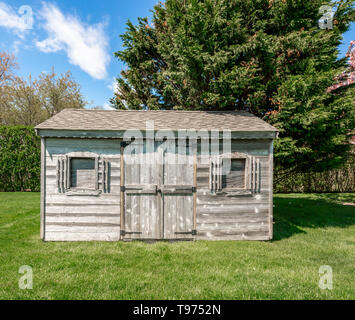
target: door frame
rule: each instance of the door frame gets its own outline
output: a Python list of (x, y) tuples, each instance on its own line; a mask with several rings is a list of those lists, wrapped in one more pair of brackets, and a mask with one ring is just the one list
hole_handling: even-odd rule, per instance
[[(157, 185), (149, 185), (149, 194), (157, 194), (157, 211), (160, 216), (160, 238), (156, 239), (146, 239), (142, 238), (141, 240), (173, 240), (164, 238), (164, 193), (168, 194), (169, 191), (166, 185), (163, 184), (164, 176), (163, 178), (164, 170), (164, 151), (161, 147), (155, 151), (160, 159), (156, 164), (158, 177), (157, 178)], [(139, 232), (127, 232), (125, 229), (126, 213), (125, 206), (125, 202), (127, 191), (137, 188), (138, 190), (138, 185), (125, 185), (125, 168), (124, 149), (129, 143), (125, 142), (121, 142), (120, 147), (120, 240), (128, 240), (124, 237), (128, 234), (134, 234)], [(176, 234), (191, 234), (191, 238), (186, 238), (186, 240), (194, 239), (197, 234), (196, 226), (197, 224), (197, 155), (193, 154), (193, 183), (191, 187), (191, 193), (193, 197), (192, 206), (192, 212), (193, 226), (191, 231), (181, 232), (176, 232)], [(178, 187), (190, 188), (190, 185), (182, 186), (175, 185), (175, 187)], [(174, 189), (174, 185), (170, 185), (168, 186)], [(180, 194), (176, 191), (175, 189), (175, 194)], [(135, 239), (132, 240), (140, 240), (139, 238)], [(140, 190), (143, 188), (140, 185)], [(174, 194), (174, 190), (173, 192), (169, 194)], [(142, 140), (146, 142), (146, 139)]]

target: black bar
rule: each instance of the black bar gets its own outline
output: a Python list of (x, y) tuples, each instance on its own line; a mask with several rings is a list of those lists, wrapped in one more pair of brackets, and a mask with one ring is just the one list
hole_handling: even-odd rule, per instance
[(193, 231), (189, 231), (191, 232), (175, 232), (175, 234), (192, 234), (193, 236)]

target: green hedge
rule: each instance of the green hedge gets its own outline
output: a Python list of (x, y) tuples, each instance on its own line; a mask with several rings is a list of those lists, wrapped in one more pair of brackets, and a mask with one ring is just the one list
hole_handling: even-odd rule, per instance
[(0, 191), (12, 192), (13, 191), (40, 191), (40, 138), (36, 136), (35, 132), (33, 127), (17, 126), (0, 126)]
[(346, 164), (341, 168), (319, 173), (302, 173), (282, 175), (276, 167), (274, 175), (274, 192), (279, 193), (351, 193), (355, 192), (355, 176), (354, 172), (355, 164), (355, 157), (353, 153)]

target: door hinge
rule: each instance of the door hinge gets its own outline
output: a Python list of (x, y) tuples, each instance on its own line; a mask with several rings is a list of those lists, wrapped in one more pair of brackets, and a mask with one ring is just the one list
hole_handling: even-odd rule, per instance
[(121, 186), (120, 189), (121, 192), (125, 192), (126, 191), (126, 187), (125, 186)]
[(131, 232), (123, 230), (121, 230), (120, 233), (121, 236), (124, 236), (130, 234), (142, 234), (142, 232)]
[(195, 230), (191, 230), (193, 231), (183, 232), (175, 232), (175, 234), (186, 234), (197, 235), (197, 231)]

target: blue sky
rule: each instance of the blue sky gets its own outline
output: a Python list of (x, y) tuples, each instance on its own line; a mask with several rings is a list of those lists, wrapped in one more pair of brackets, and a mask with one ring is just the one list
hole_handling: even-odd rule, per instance
[[(158, 0), (69, 0), (53, 1), (31, 0), (0, 0), (0, 51), (9, 51), (15, 53), (20, 67), (17, 73), (21, 76), (26, 76), (30, 74), (36, 77), (42, 72), (49, 72), (53, 66), (57, 74), (70, 70), (76, 80), (81, 85), (83, 94), (91, 106), (107, 106), (110, 98), (113, 96), (114, 80), (119, 74), (124, 64), (114, 57), (113, 53), (121, 49), (122, 43), (118, 35), (124, 34), (128, 18), (136, 24), (138, 17), (146, 16), (151, 17), (151, 10)], [(340, 56), (345, 56), (349, 42), (355, 38), (355, 24), (352, 24), (351, 29), (344, 36), (344, 42), (340, 49)], [(27, 29), (31, 24), (30, 13), (32, 9), (32, 29)]]

